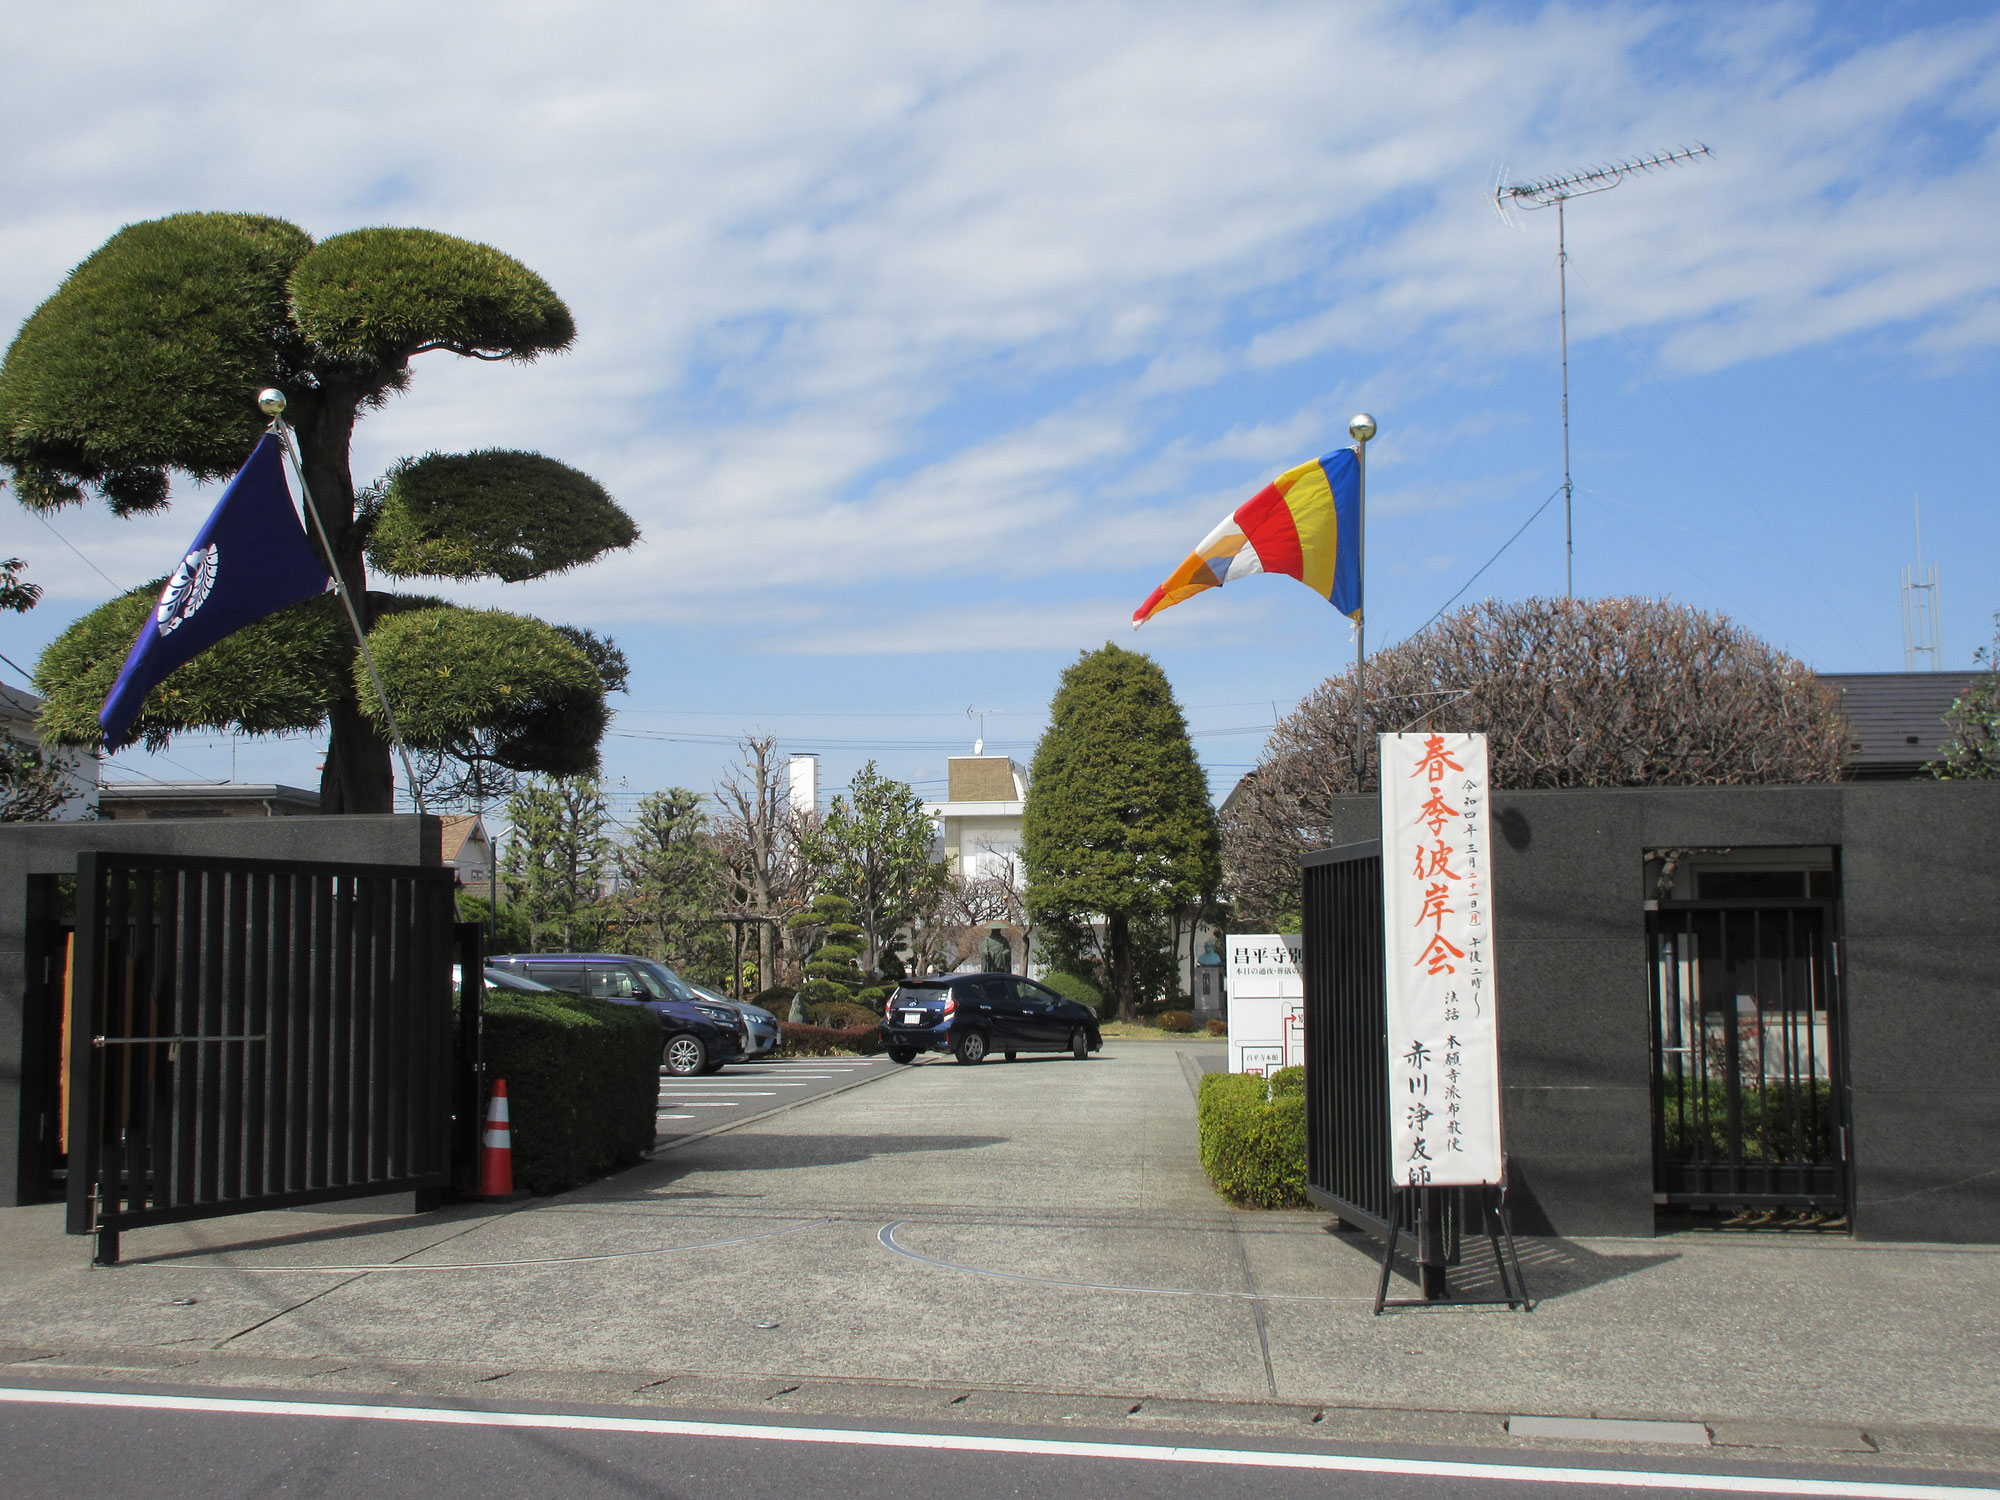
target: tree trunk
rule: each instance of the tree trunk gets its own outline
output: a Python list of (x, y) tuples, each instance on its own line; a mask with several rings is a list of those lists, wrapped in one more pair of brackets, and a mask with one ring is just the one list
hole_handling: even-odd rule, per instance
[(1136, 1019), (1135, 977), (1133, 971), (1129, 919), (1125, 914), (1115, 913), (1107, 916), (1108, 944), (1107, 963), (1118, 1019), (1129, 1022)]
[[(291, 409), (301, 465), (315, 511), (331, 543), (330, 564), (345, 585), (365, 630), (373, 624), (364, 557), (365, 531), (356, 521), (354, 491), (349, 465), (351, 435), (360, 402), (354, 394), (330, 388), (315, 396), (295, 400)], [(348, 679), (331, 709), (329, 743), (321, 783), (321, 811), (328, 814), (392, 814), (395, 789), (391, 742), (362, 711), (351, 680), (359, 646), (349, 651)], [(318, 551), (320, 539), (309, 515), (306, 530)], [(343, 607), (340, 615), (347, 634), (352, 632)]]
[(394, 784), (390, 743), (361, 711), (357, 695), (349, 688), (334, 703), (330, 717), (330, 739), (320, 787), (321, 811), (326, 814), (394, 812)]

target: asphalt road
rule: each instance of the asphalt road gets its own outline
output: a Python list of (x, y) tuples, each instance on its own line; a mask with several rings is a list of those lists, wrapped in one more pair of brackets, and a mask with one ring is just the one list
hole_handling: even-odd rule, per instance
[(695, 1078), (676, 1078), (662, 1069), (656, 1131), (663, 1142), (708, 1132), (719, 1126), (735, 1124), (856, 1085), (898, 1067), (885, 1058), (839, 1057), (823, 1059), (777, 1059), (729, 1065), (718, 1073)]
[(280, 1495), (470, 1497), (801, 1497), (864, 1495), (879, 1500), (1066, 1494), (1115, 1499), (1164, 1496), (1351, 1497), (1409, 1500), (1474, 1496), (1809, 1495), (1897, 1500), (1970, 1500), (2000, 1492), (1819, 1468), (1744, 1469), (1596, 1458), (1534, 1464), (1449, 1451), (1376, 1453), (1097, 1442), (1081, 1434), (780, 1426), (638, 1416), (625, 1412), (486, 1411), (99, 1390), (0, 1390), (0, 1443), (9, 1497), (144, 1494), (150, 1500)]

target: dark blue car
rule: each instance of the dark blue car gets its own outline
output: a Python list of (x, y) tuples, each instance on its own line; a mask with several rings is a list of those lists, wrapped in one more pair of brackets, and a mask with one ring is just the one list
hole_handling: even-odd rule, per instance
[(1095, 1012), (1029, 979), (999, 972), (942, 975), (901, 984), (886, 1004), (880, 1038), (892, 1061), (907, 1063), (924, 1051), (951, 1052), (961, 1064), (978, 1064), (991, 1052), (1000, 1052), (1011, 1062), (1020, 1052), (1068, 1052), (1079, 1061), (1103, 1045)]
[(612, 1003), (643, 1006), (659, 1020), (663, 1028), (662, 1063), (667, 1071), (681, 1077), (719, 1071), (725, 1064), (745, 1059), (744, 1023), (739, 1013), (729, 1006), (703, 1002), (668, 970), (647, 960), (609, 954), (516, 954), (491, 957), (490, 968), (519, 974), (550, 988)]

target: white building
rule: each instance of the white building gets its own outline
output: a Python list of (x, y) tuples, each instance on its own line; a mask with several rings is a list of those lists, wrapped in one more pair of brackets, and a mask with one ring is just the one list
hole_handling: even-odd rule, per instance
[(1023, 810), (1027, 787), (1027, 772), (1009, 756), (971, 755), (948, 759), (947, 797), (943, 802), (926, 804), (925, 812), (938, 823), (943, 856), (966, 881), (1006, 877), (1018, 891), (1025, 882), (1021, 855)]
[(37, 720), (43, 701), (34, 693), (0, 684), (0, 731), (43, 752), (58, 767), (72, 795), (54, 816), (56, 821), (73, 821), (94, 816), (97, 812), (101, 762), (98, 752), (44, 746)]

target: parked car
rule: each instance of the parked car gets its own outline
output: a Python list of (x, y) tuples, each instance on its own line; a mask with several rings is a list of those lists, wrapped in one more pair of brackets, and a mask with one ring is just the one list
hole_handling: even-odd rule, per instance
[(1031, 980), (1015, 975), (989, 972), (947, 974), (900, 984), (887, 1002), (879, 1036), (890, 1058), (907, 1064), (921, 1051), (951, 1051), (960, 1063), (977, 1064), (995, 1050), (1011, 1061), (1021, 1052), (1069, 1052), (1080, 1061), (1103, 1044), (1095, 1012)]
[(643, 1006), (659, 1020), (663, 1030), (662, 1065), (679, 1077), (719, 1071), (726, 1063), (742, 1061), (747, 1051), (745, 1021), (732, 1007), (703, 1000), (664, 965), (622, 955), (592, 954), (518, 954), (493, 956), (491, 969), (524, 977), (547, 987), (614, 1003)]
[(745, 1050), (747, 1058), (762, 1057), (775, 1050), (782, 1040), (778, 1018), (769, 1010), (751, 1003), (733, 1000), (707, 987), (683, 980), (683, 984), (703, 1003), (727, 1006), (742, 1017), (746, 1029)]

